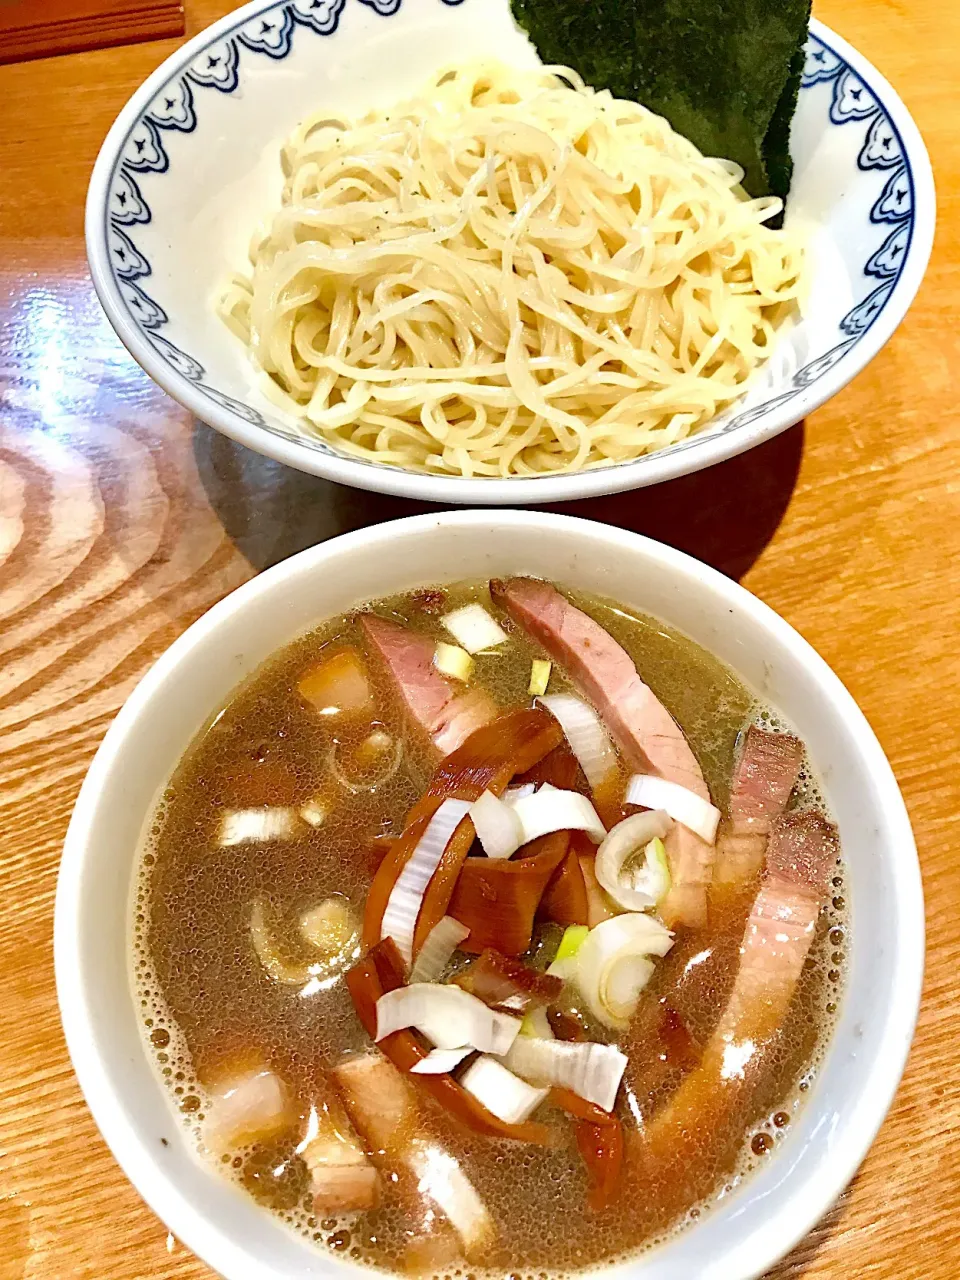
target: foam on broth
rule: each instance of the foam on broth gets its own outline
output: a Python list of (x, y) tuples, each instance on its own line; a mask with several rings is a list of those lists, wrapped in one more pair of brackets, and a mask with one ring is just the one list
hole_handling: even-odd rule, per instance
[[(297, 1096), (303, 1117), (329, 1087), (323, 1071), (348, 1052), (370, 1047), (342, 983), (306, 998), (267, 977), (252, 948), (249, 932), (251, 903), (261, 897), (280, 925), (280, 940), (296, 951), (294, 925), (300, 913), (335, 892), (346, 895), (359, 917), (377, 860), (370, 843), (379, 835), (398, 832), (433, 769), (430, 759), (377, 665), (370, 663), (380, 721), (388, 733), (406, 739), (402, 766), (388, 783), (353, 795), (330, 785), (330, 751), (345, 758), (360, 739), (319, 716), (296, 693), (297, 678), (332, 641), (361, 640), (353, 617), (325, 623), (276, 655), (236, 694), (191, 745), (161, 800), (141, 859), (133, 924), (134, 983), (148, 1049), (190, 1136), (201, 1151), (207, 1085), (229, 1071), (263, 1062), (281, 1075)], [(731, 1135), (730, 1156), (706, 1200), (695, 1196), (678, 1216), (663, 1214), (649, 1188), (632, 1188), (628, 1167), (618, 1208), (597, 1214), (585, 1207), (586, 1180), (569, 1123), (556, 1116), (562, 1142), (549, 1150), (466, 1135), (430, 1102), (423, 1105), (433, 1131), (462, 1164), (498, 1225), (498, 1245), (470, 1271), (542, 1280), (634, 1254), (682, 1228), (734, 1189), (780, 1142), (813, 1077), (833, 1022), (843, 973), (847, 930), (840, 864), (782, 1036), (770, 1056), (749, 1124)], [(597, 599), (575, 599), (625, 646), (648, 683), (682, 726), (720, 808), (727, 803), (738, 735), (752, 719), (773, 730), (789, 728), (771, 710), (760, 707), (726, 667), (665, 625)], [(735, 973), (749, 897), (724, 912), (713, 911), (710, 933), (678, 938), (642, 997), (618, 1110), (626, 1128), (651, 1115), (682, 1078), (644, 1050), (644, 1032), (666, 994), (695, 1037), (704, 1041), (718, 1019)], [(306, 1170), (293, 1152), (304, 1126), (280, 1140), (219, 1156), (222, 1171), (319, 1246), (381, 1269), (402, 1268), (419, 1227), (386, 1197), (382, 1209), (345, 1221), (315, 1217)], [(290, 839), (218, 848), (216, 835), (224, 808), (301, 804), (320, 795), (330, 801), (325, 825)], [(507, 622), (512, 641), (495, 653), (478, 656), (474, 681), (485, 685), (503, 707), (528, 704), (527, 686), (534, 647)], [(376, 608), (439, 638), (450, 638), (416, 593), (376, 603)], [(445, 587), (445, 609), (476, 599), (491, 607), (485, 582)], [(822, 805), (811, 769), (806, 765), (793, 803)], [(550, 692), (566, 687), (555, 667)]]

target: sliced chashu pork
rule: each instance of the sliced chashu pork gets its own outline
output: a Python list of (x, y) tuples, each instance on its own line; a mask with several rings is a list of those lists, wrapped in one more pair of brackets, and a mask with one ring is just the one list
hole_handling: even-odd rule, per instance
[[(336, 1099), (329, 1099), (312, 1110), (306, 1136), (297, 1148), (310, 1174), (315, 1207), (317, 1213), (350, 1213), (375, 1208), (379, 1199), (379, 1178)], [(298, 1111), (293, 1096), (283, 1080), (273, 1070), (252, 1068), (222, 1078), (211, 1087), (203, 1138), (211, 1150), (228, 1153), (254, 1142), (267, 1141), (295, 1125)]]
[[(415, 1202), (407, 1207), (415, 1212), (424, 1197), (436, 1207), (455, 1230), (465, 1255), (470, 1261), (482, 1253), (497, 1236), (494, 1222), (470, 1180), (462, 1170), (457, 1160), (426, 1132), (416, 1091), (410, 1081), (378, 1051), (345, 1060), (333, 1072), (345, 1109), (398, 1194)], [(433, 1213), (425, 1214), (424, 1235), (432, 1230)], [(449, 1257), (442, 1260), (448, 1265), (455, 1260)]]
[[(566, 672), (583, 696), (595, 706), (629, 766), (638, 771), (650, 772), (684, 787), (709, 801), (710, 795), (698, 763), (678, 724), (639, 675), (631, 657), (601, 626), (549, 584), (535, 579), (518, 578), (491, 582), (491, 594)], [(714, 849), (687, 828), (675, 823), (666, 839), (673, 885), (660, 910), (667, 923), (699, 927), (706, 923), (706, 891), (711, 879)]]
[(380, 1199), (380, 1185), (378, 1172), (366, 1154), (358, 1137), (339, 1105), (330, 1099), (312, 1112), (307, 1135), (297, 1149), (310, 1174), (315, 1213), (324, 1215), (348, 1213), (376, 1209)]
[(443, 676), (433, 664), (435, 645), (430, 639), (392, 620), (373, 614), (363, 614), (360, 622), (373, 650), (380, 658), (414, 720), (426, 731), (440, 754), (444, 756), (457, 748), (473, 731), (496, 717), (499, 708), (484, 690), (465, 690)]
[(774, 822), (767, 848), (765, 877), (751, 907), (740, 950), (740, 963), (728, 1001), (697, 1068), (688, 1074), (674, 1096), (643, 1130), (632, 1134), (630, 1156), (642, 1176), (655, 1183), (666, 1213), (707, 1193), (718, 1174), (733, 1164), (751, 1113), (752, 1101), (789, 1008), (813, 940), (838, 852), (837, 829), (815, 810), (787, 813)]
[(748, 1043), (758, 1045), (769, 1039), (781, 1026), (814, 936), (817, 919), (827, 896), (830, 877), (835, 871), (838, 848), (837, 830), (817, 810), (796, 810), (775, 820), (768, 842), (765, 877), (753, 903), (741, 947), (741, 959), (733, 990), (714, 1037), (714, 1047), (720, 1050), (727, 1065), (744, 1054)]
[(753, 724), (747, 731), (732, 786), (728, 817), (718, 835), (714, 879), (717, 884), (735, 885), (751, 879), (762, 867), (768, 839), (773, 824), (783, 813), (796, 782), (803, 756), (803, 747), (798, 739), (789, 735), (768, 732)]

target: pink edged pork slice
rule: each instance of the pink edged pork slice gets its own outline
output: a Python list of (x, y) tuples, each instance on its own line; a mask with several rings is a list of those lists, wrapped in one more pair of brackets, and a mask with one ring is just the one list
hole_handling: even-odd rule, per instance
[(373, 614), (365, 614), (359, 619), (371, 646), (383, 662), (412, 717), (427, 732), (442, 757), (453, 751), (475, 730), (496, 717), (499, 708), (484, 690), (460, 690), (442, 675), (433, 664), (434, 644), (429, 638), (405, 627), (399, 623)]
[[(594, 705), (630, 767), (675, 782), (709, 801), (710, 795), (698, 763), (678, 724), (639, 675), (631, 657), (601, 626), (549, 584), (535, 579), (518, 578), (490, 582), (491, 594), (563, 669), (584, 697)], [(672, 887), (660, 910), (666, 923), (702, 927), (706, 922), (706, 892), (712, 876), (714, 848), (687, 828), (675, 822), (665, 841), (670, 862)]]
[(747, 732), (732, 787), (728, 818), (718, 836), (714, 881), (721, 885), (735, 885), (750, 880), (762, 867), (769, 834), (773, 824), (783, 813), (796, 782), (802, 760), (803, 750), (800, 740), (790, 735), (768, 732), (752, 724)]
[(806, 959), (839, 852), (837, 830), (817, 810), (796, 810), (775, 820), (767, 847), (766, 874), (752, 906), (741, 948), (741, 961), (731, 996), (715, 1034), (725, 1060), (740, 1056), (748, 1044), (760, 1045), (779, 1029)]
[(740, 950), (740, 962), (729, 999), (698, 1066), (686, 1076), (677, 1092), (644, 1130), (633, 1134), (631, 1156), (640, 1170), (681, 1202), (705, 1194), (718, 1171), (732, 1166), (737, 1154), (766, 1056), (774, 1049), (812, 944), (839, 850), (836, 828), (815, 810), (794, 811), (775, 820), (768, 844), (765, 877), (751, 907)]

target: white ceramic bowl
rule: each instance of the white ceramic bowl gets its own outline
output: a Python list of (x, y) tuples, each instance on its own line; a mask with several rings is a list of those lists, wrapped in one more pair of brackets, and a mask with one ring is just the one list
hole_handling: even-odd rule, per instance
[(525, 572), (605, 595), (660, 617), (721, 658), (764, 700), (780, 710), (805, 739), (839, 829), (847, 865), (852, 926), (847, 983), (835, 1035), (804, 1107), (770, 1162), (691, 1230), (635, 1262), (610, 1269), (631, 1280), (745, 1280), (764, 1271), (813, 1225), (849, 1181), (867, 1150), (895, 1093), (914, 1029), (922, 979), (924, 925), (921, 883), (909, 821), (892, 772), (869, 726), (835, 675), (793, 629), (736, 583), (682, 553), (635, 535), (563, 516), (508, 511), (492, 514), (475, 511), (414, 517), (334, 539), (286, 560), (237, 590), (192, 626), (144, 677), (108, 732), (81, 790), (63, 853), (56, 903), (55, 946), (58, 998), (72, 1061), (95, 1119), (127, 1175), (173, 1233), (229, 1280), (336, 1277), (342, 1266), (293, 1235), (195, 1157), (145, 1051), (131, 988), (131, 888), (137, 849), (156, 798), (195, 733), (237, 685), (279, 647), (323, 619), (368, 599), (424, 583)]
[(923, 277), (932, 241), (936, 203), (929, 161), (919, 133), (893, 89), (855, 49), (814, 21), (791, 144), (796, 167), (787, 220), (811, 232), (812, 288), (805, 318), (784, 336), (753, 390), (697, 436), (637, 461), (565, 476), (495, 480), (420, 475), (344, 456), (310, 433), (261, 394), (243, 347), (213, 314), (214, 297), (233, 269), (243, 266), (252, 229), (280, 202), (279, 145), (299, 120), (317, 108), (352, 114), (396, 100), (442, 63), (486, 53), (523, 66), (537, 60), (530, 44), (513, 24), (507, 0), (289, 0), (246, 5), (182, 46), (135, 93), (109, 132), (94, 168), (87, 201), (86, 240), (93, 280), (106, 313), (123, 342), (151, 377), (199, 418), (241, 443), (299, 469), (361, 488), (437, 502), (511, 504), (575, 499), (658, 483), (731, 457), (786, 429), (835, 394), (874, 357), (905, 314)]

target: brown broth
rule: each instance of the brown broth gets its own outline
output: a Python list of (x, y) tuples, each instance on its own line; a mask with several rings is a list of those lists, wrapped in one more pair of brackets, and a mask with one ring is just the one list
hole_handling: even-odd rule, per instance
[[(327, 764), (332, 749), (345, 761), (369, 727), (344, 730), (306, 705), (296, 691), (297, 678), (331, 642), (347, 640), (365, 646), (351, 616), (326, 623), (281, 651), (241, 688), (191, 745), (162, 799), (142, 861), (134, 923), (135, 982), (148, 1047), (193, 1139), (201, 1142), (205, 1087), (228, 1071), (260, 1062), (280, 1073), (298, 1099), (302, 1118), (329, 1087), (323, 1072), (349, 1051), (370, 1047), (341, 982), (306, 999), (267, 976), (253, 951), (249, 929), (252, 901), (267, 901), (291, 960), (299, 957), (293, 926), (301, 911), (336, 892), (347, 896), (359, 918), (376, 862), (373, 838), (398, 831), (432, 770), (431, 758), (375, 663), (370, 664), (380, 724), (406, 742), (402, 766), (386, 785), (354, 795), (334, 787)], [(499, 1242), (469, 1269), (527, 1276), (568, 1273), (643, 1249), (723, 1195), (777, 1143), (802, 1096), (832, 1023), (843, 964), (843, 913), (831, 905), (824, 914), (785, 1028), (764, 1064), (764, 1075), (749, 1116), (741, 1118), (718, 1165), (703, 1172), (684, 1204), (665, 1209), (625, 1171), (623, 1194), (612, 1209), (598, 1214), (585, 1207), (586, 1180), (568, 1119), (552, 1113), (561, 1141), (550, 1150), (466, 1136), (431, 1103), (423, 1103), (430, 1129), (460, 1161), (496, 1220)], [(663, 624), (593, 598), (576, 600), (626, 647), (643, 676), (684, 729), (719, 807), (727, 802), (738, 734), (754, 717), (771, 720), (725, 666)], [(658, 1053), (656, 1029), (667, 1001), (700, 1043), (711, 1034), (733, 981), (750, 893), (722, 909), (712, 903), (710, 934), (683, 935), (659, 965), (622, 1047), (631, 1055), (618, 1110), (628, 1131), (650, 1116), (681, 1080), (681, 1067)], [(304, 1131), (302, 1121), (279, 1141), (224, 1157), (224, 1171), (320, 1246), (379, 1268), (400, 1269), (418, 1228), (387, 1195), (382, 1209), (344, 1222), (315, 1219), (305, 1169), (292, 1151)], [(296, 838), (218, 848), (217, 829), (224, 808), (301, 804), (320, 795), (330, 812), (324, 826)], [(512, 638), (498, 652), (477, 657), (475, 677), (503, 706), (526, 705), (530, 663), (538, 650), (501, 617)], [(448, 639), (438, 619), (410, 595), (377, 602), (374, 607), (436, 637)], [(445, 587), (447, 609), (477, 599), (493, 610), (485, 583)], [(536, 962), (547, 963), (560, 930), (548, 925), (542, 932)], [(555, 666), (549, 691), (567, 687)], [(835, 891), (841, 904), (842, 872), (838, 866)]]

